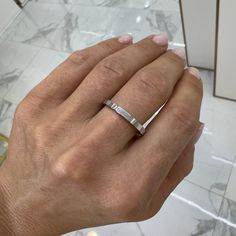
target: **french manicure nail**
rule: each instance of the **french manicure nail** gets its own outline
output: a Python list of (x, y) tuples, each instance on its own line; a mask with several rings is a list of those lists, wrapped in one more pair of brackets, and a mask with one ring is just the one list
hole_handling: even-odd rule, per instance
[(193, 67), (189, 67), (191, 68), (188, 68), (188, 72), (194, 76), (199, 79), (201, 79), (201, 75), (199, 70)]
[(133, 40), (133, 39), (132, 35), (126, 34), (127, 35), (120, 36), (118, 39), (119, 42), (123, 44), (128, 44), (132, 42)]
[(173, 49), (172, 52), (176, 54), (178, 56), (184, 60), (186, 60), (186, 56), (185, 51), (183, 48), (175, 48), (177, 49)]
[(196, 135), (194, 139), (195, 140), (194, 143), (196, 144), (199, 140), (203, 132), (205, 125), (206, 124), (201, 123), (201, 124)]
[(166, 46), (168, 43), (168, 37), (167, 33), (163, 32), (165, 33), (163, 33), (153, 36), (153, 38), (152, 38), (154, 42), (160, 46)]

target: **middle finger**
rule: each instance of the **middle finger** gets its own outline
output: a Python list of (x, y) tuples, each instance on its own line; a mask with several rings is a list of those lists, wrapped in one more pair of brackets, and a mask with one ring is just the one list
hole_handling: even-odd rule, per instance
[(166, 34), (163, 34), (154, 36), (150, 36), (136, 43), (107, 57), (97, 64), (71, 96), (64, 102), (64, 107), (62, 110), (66, 109), (68, 114), (74, 115), (76, 120), (78, 120), (78, 109), (83, 115), (82, 119), (86, 120), (94, 116), (100, 110), (105, 99), (114, 96), (117, 92), (137, 71), (157, 58), (162, 54), (166, 52), (168, 44), (168, 40)]

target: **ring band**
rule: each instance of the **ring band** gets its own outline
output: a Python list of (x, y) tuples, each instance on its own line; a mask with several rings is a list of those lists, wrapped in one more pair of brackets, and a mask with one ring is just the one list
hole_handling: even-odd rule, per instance
[(117, 104), (110, 100), (105, 100), (103, 104), (115, 111), (115, 112), (121, 116), (127, 121), (134, 127), (139, 131), (140, 135), (144, 135), (145, 131), (145, 129), (143, 125), (134, 117), (131, 114), (121, 107), (117, 105)]

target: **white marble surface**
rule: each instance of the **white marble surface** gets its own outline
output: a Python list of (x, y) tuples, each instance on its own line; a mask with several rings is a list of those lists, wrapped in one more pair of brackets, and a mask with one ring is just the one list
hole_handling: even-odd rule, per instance
[(160, 0), (110, 0), (31, 0), (32, 2), (51, 3), (56, 4), (60, 3), (77, 5), (94, 6), (101, 6), (110, 7), (123, 8), (144, 9), (151, 9), (172, 10), (179, 10), (179, 1), (177, 0), (164, 0), (166, 1)]
[(235, 161), (232, 171), (227, 187), (226, 192), (225, 194), (226, 198), (230, 199), (236, 202), (236, 163)]
[(178, 4), (178, 1), (174, 0), (162, 1), (158, 0), (148, 1), (124, 1), (119, 0), (113, 1), (108, 0), (90, 1), (74, 0), (64, 1), (69, 4), (63, 4), (63, 0), (59, 1), (55, 0), (35, 0), (27, 4), (23, 11), (12, 24), (4, 33), (1, 37), (9, 40), (39, 46), (50, 48), (56, 50), (70, 52), (74, 50), (86, 47), (99, 41), (108, 36), (121, 35), (128, 32), (133, 34), (136, 40), (140, 39), (149, 34), (164, 31), (168, 32), (170, 40), (183, 45), (183, 40), (181, 23)]
[(182, 235), (180, 236), (199, 235), (209, 236), (213, 233), (217, 220), (216, 218), (222, 201), (222, 197), (185, 181), (181, 184), (169, 198), (160, 211), (155, 217), (150, 220), (143, 222), (139, 223), (141, 227), (142, 232), (147, 236), (165, 236)]
[(32, 59), (36, 56), (40, 49), (36, 47), (29, 45), (22, 44), (17, 42), (13, 42), (5, 40), (1, 40), (0, 43), (0, 98), (3, 98), (11, 87), (19, 78), (22, 74), (25, 69), (29, 64)]
[(232, 167), (232, 163), (225, 162), (224, 159), (214, 159), (214, 158), (211, 153), (211, 147), (207, 142), (203, 134), (203, 136), (199, 143), (197, 144), (193, 169), (191, 173), (187, 178), (191, 182), (201, 186), (202, 187), (210, 190), (219, 194), (224, 195), (227, 185), (229, 177)]
[(213, 156), (215, 156), (223, 158), (230, 161), (233, 161), (235, 156), (236, 150), (235, 142), (236, 132), (236, 121), (235, 123), (236, 116), (231, 115), (227, 115), (220, 111), (219, 110), (215, 111), (211, 109), (204, 109), (203, 107), (202, 111), (202, 115), (201, 117), (206, 126), (203, 137), (205, 138), (207, 143), (211, 146), (211, 152)]
[(213, 92), (213, 85), (214, 77), (214, 73), (209, 71), (202, 71), (204, 80), (204, 91), (205, 91), (203, 103), (202, 105), (203, 109), (209, 110), (213, 110), (215, 112), (221, 112), (226, 118), (226, 116), (231, 117), (236, 117), (236, 103), (232, 101), (222, 99), (218, 98), (212, 96)]
[(8, 101), (4, 99), (0, 99), (0, 133), (2, 133), (6, 135), (7, 136), (11, 135), (10, 134), (11, 129), (12, 125), (13, 118), (16, 107), (15, 105)]
[[(71, 51), (86, 47), (103, 39), (131, 32), (135, 36), (135, 41), (149, 34), (167, 30), (170, 39), (174, 45), (183, 45), (183, 39), (178, 4), (177, 0), (51, 0), (31, 0), (24, 10), (0, 37), (0, 132), (9, 135), (16, 106), (29, 91), (33, 87), (49, 74), (52, 69), (63, 61)], [(201, 120), (206, 124), (203, 135), (197, 146), (193, 171), (175, 191), (165, 204), (159, 214), (149, 221), (129, 224), (122, 224), (83, 230), (67, 234), (67, 236), (91, 236), (91, 231), (95, 231), (98, 236), (131, 236), (171, 236), (175, 235), (182, 236), (198, 235), (209, 236), (229, 236), (236, 235), (236, 202), (236, 166), (235, 162), (236, 154), (235, 140), (236, 136), (236, 103), (212, 97), (213, 89), (213, 72), (201, 70), (205, 90), (202, 108)]]
[[(100, 227), (82, 230), (77, 233), (78, 236), (101, 236), (128, 236), (132, 235), (137, 236), (143, 236), (139, 228), (136, 223), (125, 223), (123, 224), (118, 224)], [(91, 233), (94, 232), (93, 234)]]
[(13, 23), (4, 33), (2, 37), (8, 40), (20, 42), (33, 45), (40, 46), (46, 42), (48, 42), (51, 46), (54, 43), (50, 41), (50, 37), (55, 31), (67, 13), (68, 9), (72, 6), (67, 6), (63, 4), (53, 4), (33, 2), (29, 2), (25, 7), (21, 14), (19, 15)]
[(39, 49), (40, 48), (29, 45), (19, 43), (10, 41), (2, 40), (0, 43), (0, 49), (1, 55), (0, 60), (0, 64), (10, 69), (18, 69), (23, 70), (28, 66), (30, 61), (35, 57), (39, 50)]
[(144, 37), (150, 34), (158, 33), (163, 32), (167, 32), (170, 41), (174, 41), (181, 44), (183, 43), (182, 32), (180, 36), (178, 31), (182, 31), (180, 16), (179, 11), (161, 10), (152, 10), (130, 9), (121, 9), (117, 19), (113, 23), (109, 31), (111, 35), (121, 35), (125, 33), (132, 33), (137, 41)]
[(50, 47), (57, 50), (70, 52), (74, 50), (83, 48), (95, 43), (105, 38), (130, 33), (134, 36), (135, 40), (138, 40), (152, 33), (158, 33), (163, 31), (167, 31), (171, 42), (172, 40), (178, 43), (183, 44), (182, 28), (180, 22), (180, 16), (178, 11), (148, 10), (125, 8), (121, 9), (112, 7), (105, 7), (101, 6), (92, 8), (88, 6), (74, 5), (68, 12), (63, 19), (59, 26), (50, 37), (50, 40), (46, 41), (44, 45), (46, 47)]
[(120, 10), (115, 8), (97, 7), (92, 8), (87, 6), (80, 6), (76, 5), (71, 8), (65, 16), (61, 22), (59, 26), (51, 36), (50, 38), (50, 42), (53, 42), (50, 46), (49, 41), (45, 42), (44, 46), (57, 50), (61, 51), (70, 52), (83, 48), (87, 47), (97, 42), (102, 40), (105, 36), (109, 34), (109, 29), (111, 29), (112, 22), (114, 22), (118, 17)]
[(236, 201), (235, 201), (228, 199), (224, 199), (223, 203), (220, 210), (219, 217), (219, 218), (223, 220), (217, 222), (215, 230), (213, 234), (213, 236), (235, 236), (236, 234)]
[(68, 57), (68, 53), (59, 52), (48, 49), (42, 48), (36, 56), (30, 63), (18, 79), (8, 91), (6, 95), (5, 94), (5, 99), (15, 104), (18, 104), (30, 90), (40, 82), (58, 65)]

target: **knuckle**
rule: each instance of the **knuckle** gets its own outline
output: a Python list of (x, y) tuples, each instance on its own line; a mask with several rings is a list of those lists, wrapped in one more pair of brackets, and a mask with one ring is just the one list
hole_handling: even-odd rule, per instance
[(63, 162), (60, 160), (58, 160), (50, 166), (50, 171), (52, 175), (54, 180), (56, 181), (60, 181), (62, 184), (65, 181), (73, 179), (73, 174), (72, 170), (71, 165), (68, 164)]
[(181, 106), (177, 106), (173, 107), (170, 109), (171, 113), (171, 115), (174, 119), (177, 125), (182, 131), (188, 135), (192, 135), (195, 131), (197, 127), (197, 122), (198, 122), (195, 115), (193, 114), (192, 110), (183, 105)]
[(138, 77), (140, 78), (137, 81), (137, 82), (141, 88), (141, 89), (145, 91), (146, 90), (152, 94), (154, 95), (158, 94), (158, 96), (165, 97), (168, 92), (168, 81), (166, 75), (159, 71), (158, 71), (145, 70), (141, 71)]
[(193, 168), (194, 162), (194, 154), (195, 148), (193, 145), (191, 152), (192, 152), (190, 158), (189, 156), (188, 161), (185, 166), (184, 173), (184, 177), (188, 176), (191, 172)]
[(65, 181), (74, 179), (74, 170), (72, 168), (73, 166), (60, 160), (57, 161), (51, 165), (51, 173), (53, 177), (53, 179), (57, 181), (57, 180), (63, 182)]
[(25, 118), (25, 113), (26, 115), (24, 103), (22, 101), (16, 108), (15, 114), (15, 118), (18, 120), (21, 120)]
[(185, 177), (186, 177), (190, 174), (193, 169), (193, 162), (191, 162), (188, 166), (188, 167), (185, 172)]
[(98, 70), (103, 74), (107, 75), (109, 77), (114, 78), (121, 77), (125, 74), (125, 70), (124, 66), (119, 59), (120, 58), (114, 57), (116, 56), (112, 56), (107, 58), (106, 58), (99, 63), (98, 66)]
[(170, 51), (166, 53), (165, 56), (170, 63), (175, 65), (184, 67), (185, 65), (185, 61), (175, 54), (172, 52)]
[(79, 66), (83, 64), (87, 63), (88, 59), (89, 61), (90, 56), (88, 50), (84, 49), (85, 50), (79, 50), (74, 52), (69, 56), (67, 60), (78, 66), (79, 64)]
[(89, 184), (96, 176), (91, 174), (94, 170), (94, 166), (100, 165), (101, 159), (98, 158), (99, 152), (98, 141), (90, 137), (86, 137), (81, 141), (77, 142), (74, 146), (67, 150), (69, 154), (65, 153), (65, 158), (62, 157), (61, 160), (56, 161), (55, 166), (53, 166), (53, 170), (54, 176), (57, 176), (57, 178), (67, 180), (76, 184)]
[(80, 141), (77, 144), (77, 149), (81, 156), (84, 158), (88, 159), (88, 156), (91, 156), (98, 155), (99, 152), (97, 151), (100, 149), (101, 145), (101, 140), (99, 140), (97, 135), (95, 131), (94, 132), (90, 134), (86, 137), (85, 137)]
[(112, 42), (111, 40), (107, 40), (102, 42), (98, 45), (103, 49), (101, 50), (103, 50), (107, 53), (108, 52), (109, 53), (113, 53), (115, 50), (114, 46), (113, 48), (111, 41)]
[(150, 58), (151, 55), (153, 55), (153, 48), (151, 43), (149, 42), (151, 41), (143, 41), (140, 43), (135, 44), (132, 46), (142, 53), (142, 55), (148, 58)]
[(31, 119), (32, 119), (34, 113), (34, 109), (35, 110), (31, 104), (32, 103), (29, 103), (27, 99), (24, 99), (24, 100), (20, 102), (20, 104), (16, 107), (15, 116), (16, 119), (22, 121), (27, 121)]
[(203, 96), (203, 85), (201, 81), (202, 80), (194, 79), (190, 79), (188, 78), (187, 82), (190, 83), (191, 86), (194, 91), (198, 96), (202, 98)]
[(82, 185), (83, 184), (89, 184), (89, 180), (92, 176), (91, 175), (91, 171), (90, 171), (93, 167), (92, 165), (90, 152), (86, 149), (79, 146), (79, 149), (76, 149), (76, 151), (71, 153), (70, 158), (60, 158), (50, 167), (52, 167), (51, 171), (55, 179), (67, 181)]

